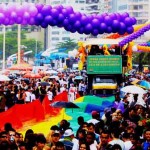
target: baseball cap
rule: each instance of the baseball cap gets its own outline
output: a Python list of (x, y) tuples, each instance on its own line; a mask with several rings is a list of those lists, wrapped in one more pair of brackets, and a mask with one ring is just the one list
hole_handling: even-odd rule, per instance
[(61, 133), (57, 130), (54, 130), (52, 134), (53, 135), (59, 134)]
[(64, 133), (65, 138), (66, 137), (70, 136), (74, 134), (72, 130), (71, 129), (67, 129)]
[(93, 111), (91, 112), (92, 116), (98, 116), (99, 114), (99, 112), (95, 111)]

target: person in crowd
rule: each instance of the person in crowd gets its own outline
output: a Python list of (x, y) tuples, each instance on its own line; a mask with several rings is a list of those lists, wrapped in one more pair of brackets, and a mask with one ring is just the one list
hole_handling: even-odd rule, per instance
[(52, 147), (51, 150), (66, 150), (65, 146), (63, 142), (57, 141), (59, 142), (56, 142), (55, 146)]
[(53, 132), (51, 134), (50, 143), (49, 141), (46, 145), (47, 150), (49, 149), (50, 150), (57, 145), (56, 144), (60, 139), (60, 135), (61, 137), (59, 130), (53, 130)]
[(92, 132), (87, 132), (86, 137), (86, 143), (89, 145), (90, 149), (91, 150), (97, 150), (97, 143), (95, 139), (95, 134)]
[(109, 131), (107, 130), (102, 130), (100, 136), (100, 142), (97, 146), (97, 149), (100, 150), (105, 150), (107, 148), (109, 140), (110, 140), (109, 133)]
[(100, 116), (99, 112), (95, 111), (93, 111), (91, 112), (92, 118), (93, 119), (88, 120), (87, 123), (93, 123), (94, 125), (99, 122), (100, 118)]
[(130, 139), (130, 134), (126, 132), (124, 132), (122, 136), (122, 137), (123, 142), (124, 140), (125, 150), (130, 150), (131, 149), (133, 145)]
[(71, 84), (70, 88), (69, 89), (69, 101), (72, 102), (76, 99), (77, 89), (74, 84)]
[(47, 93), (49, 101), (52, 101), (53, 99), (53, 95), (51, 87), (50, 89), (49, 87)]
[(36, 144), (33, 148), (33, 150), (47, 150), (45, 148), (46, 140), (45, 136), (42, 134), (37, 134), (36, 137), (36, 142), (35, 140)]
[(119, 133), (118, 128), (115, 128), (111, 130), (111, 135), (112, 139), (109, 143), (109, 144), (114, 145), (115, 144), (119, 144), (121, 146), (122, 150), (125, 150), (125, 146), (123, 141), (119, 138), (120, 132)]
[(79, 150), (90, 150), (90, 149), (89, 145), (85, 142), (81, 142), (79, 145)]
[(145, 150), (149, 150), (150, 148), (150, 128), (149, 128), (145, 130), (144, 133), (144, 140), (142, 144), (142, 149)]

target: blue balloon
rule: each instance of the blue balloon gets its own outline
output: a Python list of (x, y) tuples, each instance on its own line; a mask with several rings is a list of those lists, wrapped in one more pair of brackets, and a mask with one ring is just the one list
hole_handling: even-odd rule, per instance
[(134, 29), (133, 27), (128, 27), (127, 30), (128, 35), (129, 34), (133, 33)]
[(85, 33), (84, 32), (84, 28), (82, 27), (78, 29), (77, 32), (81, 34)]
[(64, 9), (66, 8), (62, 9), (61, 13), (65, 16), (63, 17), (67, 17), (69, 15), (66, 9)]
[(104, 22), (104, 17), (101, 15), (97, 15), (96, 17), (99, 21), (100, 23)]
[(44, 5), (40, 3), (39, 3), (35, 5), (39, 13), (41, 12), (43, 7), (44, 7)]
[(59, 11), (56, 9), (52, 8), (51, 11), (51, 15), (53, 18), (57, 18), (59, 14)]
[(69, 20), (68, 19), (64, 19), (63, 23), (64, 27), (67, 27), (69, 24)]
[(42, 22), (44, 19), (43, 15), (40, 13), (38, 13), (35, 17), (35, 21), (38, 22)]
[(120, 22), (120, 26), (119, 33), (123, 33), (124, 32), (125, 34), (126, 30), (126, 25), (122, 22)]

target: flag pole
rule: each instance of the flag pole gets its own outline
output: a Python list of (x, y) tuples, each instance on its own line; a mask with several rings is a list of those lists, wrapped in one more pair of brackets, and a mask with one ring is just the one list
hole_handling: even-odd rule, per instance
[(6, 38), (6, 34), (5, 36), (6, 32), (6, 28), (4, 24), (3, 29), (3, 61), (2, 70), (5, 70), (5, 45), (6, 39), (5, 41)]

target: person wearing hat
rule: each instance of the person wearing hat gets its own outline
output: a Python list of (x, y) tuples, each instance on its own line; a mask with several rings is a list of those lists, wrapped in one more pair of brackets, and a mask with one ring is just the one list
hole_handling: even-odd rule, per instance
[(94, 125), (98, 123), (100, 118), (100, 116), (99, 112), (95, 111), (93, 111), (91, 112), (92, 118), (93, 119), (88, 120), (87, 123), (93, 123)]
[(74, 134), (72, 129), (69, 129), (65, 130), (65, 131), (63, 135), (63, 139), (61, 139), (61, 142), (63, 142), (65, 146), (66, 150), (78, 150), (79, 148), (79, 144), (78, 140), (74, 137)]
[(56, 144), (60, 139), (60, 131), (58, 130), (54, 130), (51, 134), (51, 138), (49, 143), (47, 145), (47, 150), (48, 148), (53, 149), (56, 145)]

